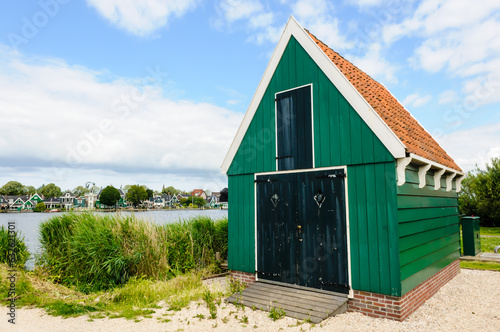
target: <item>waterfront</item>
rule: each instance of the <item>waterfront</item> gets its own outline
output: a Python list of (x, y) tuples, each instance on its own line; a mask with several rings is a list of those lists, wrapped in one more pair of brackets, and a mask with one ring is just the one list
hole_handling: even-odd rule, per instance
[[(15, 222), (16, 231), (20, 231), (25, 238), (25, 242), (29, 251), (32, 255), (26, 266), (29, 270), (34, 267), (34, 255), (38, 253), (40, 248), (38, 228), (39, 224), (54, 216), (63, 213), (0, 213), (0, 226), (7, 227), (9, 222)], [(183, 209), (179, 210), (150, 210), (143, 212), (127, 212), (129, 211), (118, 212), (118, 214), (125, 215), (135, 214), (138, 219), (145, 220), (159, 224), (165, 224), (187, 219), (200, 215), (208, 216), (215, 220), (219, 219), (223, 217), (227, 217), (227, 210), (214, 209), (212, 210), (200, 210)], [(117, 214), (117, 212), (96, 212), (100, 214)]]

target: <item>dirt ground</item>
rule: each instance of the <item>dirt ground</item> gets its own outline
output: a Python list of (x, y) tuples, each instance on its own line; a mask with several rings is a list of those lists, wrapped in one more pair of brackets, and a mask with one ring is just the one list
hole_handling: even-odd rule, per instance
[[(121, 318), (115, 319), (97, 319), (90, 321), (88, 316), (64, 319), (47, 315), (42, 309), (16, 309), (16, 325), (8, 323), (7, 308), (0, 309), (4, 311), (0, 316), (0, 331), (54, 332), (121, 331), (248, 331), (500, 331), (500, 272), (469, 270), (462, 269), (461, 273), (441, 289), (411, 316), (406, 321), (402, 322), (371, 318), (358, 313), (348, 313), (329, 318), (320, 324), (313, 325), (285, 317), (274, 322), (269, 316), (267, 312), (253, 311), (249, 308), (243, 310), (231, 304), (222, 303), (218, 310), (217, 319), (209, 319), (209, 312), (205, 304), (193, 302), (186, 308), (177, 312), (168, 311), (166, 305), (156, 311), (152, 318), (146, 318), (138, 322)], [(206, 282), (213, 288), (225, 287), (225, 280), (221, 278)]]

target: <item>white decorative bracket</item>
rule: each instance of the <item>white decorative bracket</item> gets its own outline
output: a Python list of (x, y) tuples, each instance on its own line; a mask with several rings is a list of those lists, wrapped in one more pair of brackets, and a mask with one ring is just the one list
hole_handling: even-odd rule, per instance
[(453, 178), (458, 174), (454, 172), (454, 173), (449, 174), (446, 178), (446, 183), (447, 187), (446, 189), (448, 192), (452, 190), (452, 182)]
[(434, 181), (435, 185), (434, 189), (437, 190), (439, 190), (441, 187), (441, 178), (444, 173), (445, 173), (445, 169), (440, 169), (442, 170), (437, 170), (434, 174)]
[(401, 158), (397, 160), (397, 169), (398, 183), (397, 181), (398, 186), (402, 186), (406, 181), (405, 170), (409, 163), (411, 162), (412, 158), (410, 157), (404, 157), (406, 158)]
[(461, 184), (462, 180), (466, 177), (463, 175), (462, 175), (456, 178), (456, 191), (457, 193), (461, 191)]
[(431, 164), (427, 164), (427, 165), (420, 166), (418, 171), (419, 181), (419, 188), (422, 188), (426, 186), (426, 177), (427, 171), (431, 168)]

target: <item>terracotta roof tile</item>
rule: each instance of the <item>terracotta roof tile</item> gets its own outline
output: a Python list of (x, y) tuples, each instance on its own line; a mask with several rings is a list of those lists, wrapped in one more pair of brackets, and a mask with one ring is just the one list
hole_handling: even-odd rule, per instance
[(309, 32), (308, 32), (311, 37), (316, 43), (358, 91), (397, 136), (407, 148), (408, 152), (438, 163), (461, 172), (461, 168), (454, 161), (439, 145), (433, 138), (418, 122), (397, 100), (386, 88), (361, 70), (345, 59), (322, 42)]

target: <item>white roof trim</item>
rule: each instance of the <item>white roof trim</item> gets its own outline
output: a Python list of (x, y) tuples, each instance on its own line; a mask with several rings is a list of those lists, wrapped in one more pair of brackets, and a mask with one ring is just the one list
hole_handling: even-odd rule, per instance
[(229, 150), (221, 167), (222, 174), (226, 174), (249, 127), (252, 120), (283, 54), (292, 35), (299, 43), (346, 99), (394, 157), (396, 159), (405, 157), (406, 148), (396, 135), (379, 116), (349, 81), (293, 17), (291, 16), (289, 20), (267, 67)]

